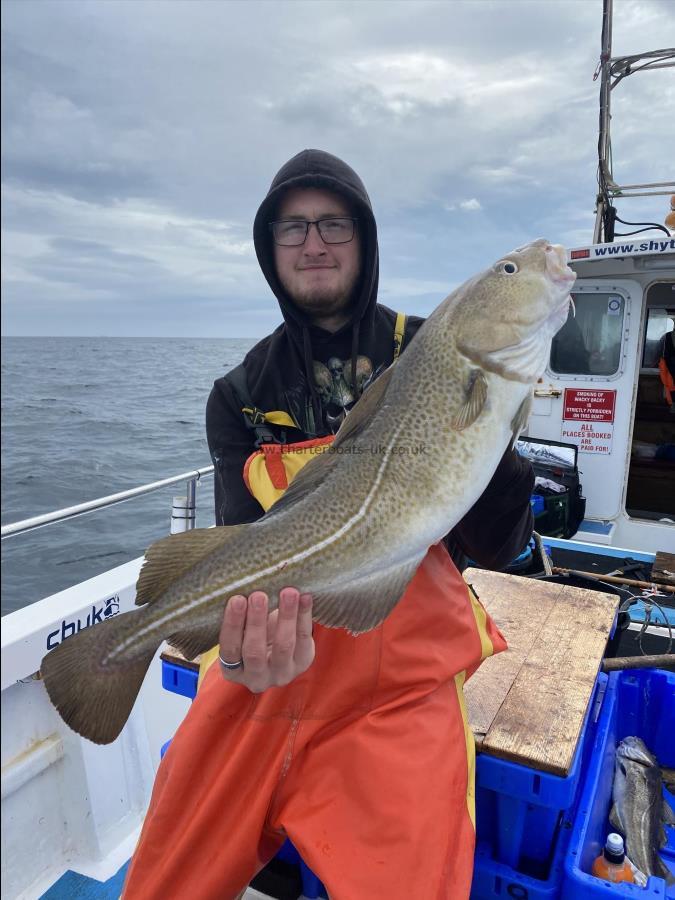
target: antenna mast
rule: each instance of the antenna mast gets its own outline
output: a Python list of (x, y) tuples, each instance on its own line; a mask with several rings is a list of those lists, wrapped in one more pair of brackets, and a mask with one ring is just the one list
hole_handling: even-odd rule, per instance
[(610, 109), (611, 93), (621, 80), (635, 72), (651, 69), (675, 67), (675, 48), (665, 49), (627, 56), (611, 57), (613, 0), (603, 0), (603, 16), (601, 57), (593, 79), (601, 78), (600, 95), (600, 122), (598, 148), (598, 180), (599, 190), (596, 202), (596, 216), (593, 243), (611, 242), (614, 238), (614, 224), (617, 214), (612, 202), (617, 197), (653, 196), (670, 194), (675, 188), (675, 182), (667, 182), (617, 186), (612, 173), (610, 128), (611, 114)]

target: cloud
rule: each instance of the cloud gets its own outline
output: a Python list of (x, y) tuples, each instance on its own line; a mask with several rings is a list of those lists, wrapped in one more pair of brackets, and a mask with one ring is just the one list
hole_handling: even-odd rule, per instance
[[(365, 181), (377, 215), (381, 246), (383, 300), (425, 304), (506, 251), (537, 236), (578, 244), (590, 239), (594, 215), (598, 95), (592, 76), (600, 51), (601, 4), (566, 0), (537, 3), (526, 0), (421, 0), (384, 5), (346, 0), (211, 3), (200, 0), (137, 0), (133, 4), (84, 0), (7, 0), (3, 5), (2, 153), (4, 322), (10, 333), (38, 328), (67, 333), (135, 328), (140, 335), (201, 327), (205, 336), (248, 327), (250, 336), (265, 334), (279, 317), (257, 264), (250, 235), (254, 214), (278, 166), (303, 147), (327, 148), (352, 164)], [(612, 96), (616, 178), (626, 183), (668, 179), (675, 105), (671, 69), (626, 78)], [(670, 0), (615, 0), (615, 53), (659, 48), (675, 7)], [(659, 198), (620, 208), (624, 218), (663, 220)]]

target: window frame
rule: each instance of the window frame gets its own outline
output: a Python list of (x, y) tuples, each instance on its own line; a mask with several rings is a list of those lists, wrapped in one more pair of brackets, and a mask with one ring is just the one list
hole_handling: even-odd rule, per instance
[(618, 367), (614, 373), (606, 375), (595, 373), (568, 373), (555, 371), (551, 365), (551, 358), (553, 350), (553, 341), (549, 355), (546, 370), (547, 376), (558, 381), (593, 383), (611, 383), (620, 380), (626, 371), (627, 359), (627, 348), (630, 326), (632, 299), (628, 290), (606, 282), (590, 285), (586, 284), (573, 287), (571, 291), (572, 296), (585, 295), (606, 295), (615, 294), (623, 298), (623, 313), (621, 325), (621, 339), (619, 349)]

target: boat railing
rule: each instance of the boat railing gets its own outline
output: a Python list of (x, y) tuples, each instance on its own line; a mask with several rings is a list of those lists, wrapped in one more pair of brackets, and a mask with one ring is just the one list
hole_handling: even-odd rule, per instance
[(186, 497), (174, 497), (171, 529), (172, 533), (189, 530), (195, 527), (196, 487), (198, 481), (213, 474), (214, 468), (212, 465), (183, 473), (106, 496), (2, 526), (0, 538), (5, 539), (59, 522), (64, 521), (140, 497), (177, 483), (186, 482)]

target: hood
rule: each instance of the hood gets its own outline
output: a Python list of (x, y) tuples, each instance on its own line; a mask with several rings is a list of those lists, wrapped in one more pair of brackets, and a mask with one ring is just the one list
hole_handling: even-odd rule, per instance
[(277, 278), (274, 262), (272, 237), (267, 224), (273, 219), (281, 197), (290, 188), (302, 187), (326, 189), (344, 196), (354, 209), (354, 214), (358, 219), (358, 235), (361, 242), (362, 258), (361, 275), (356, 287), (351, 320), (340, 331), (359, 325), (359, 330), (367, 331), (373, 318), (377, 295), (379, 266), (376, 224), (367, 192), (361, 180), (354, 170), (340, 159), (324, 151), (308, 148), (299, 153), (283, 165), (273, 180), (269, 190), (255, 217), (253, 233), (256, 253), (262, 271), (279, 304), (286, 324), (295, 342), (302, 343), (302, 330), (308, 329), (312, 342), (322, 338), (322, 330), (312, 327), (307, 316), (295, 306)]
[[(244, 362), (248, 380), (257, 402), (278, 403), (278, 409), (293, 409), (296, 421), (303, 423), (301, 429), (309, 436), (324, 435), (337, 427), (333, 418), (329, 424), (327, 399), (320, 397), (315, 375), (315, 360), (319, 362), (324, 376), (330, 361), (344, 363), (345, 378), (353, 387), (350, 403), (355, 402), (362, 390), (362, 383), (357, 376), (357, 365), (364, 355), (373, 369), (390, 364), (393, 345), (390, 318), (394, 314), (377, 305), (379, 262), (376, 224), (367, 192), (360, 178), (349, 165), (326, 151), (308, 149), (299, 153), (283, 165), (275, 177), (255, 217), (253, 232), (255, 249), (261, 269), (280, 306), (284, 322), (263, 344), (250, 351)], [(287, 190), (298, 187), (325, 189), (337, 193), (347, 200), (358, 220), (358, 236), (361, 246), (361, 272), (354, 289), (350, 318), (343, 327), (333, 333), (313, 325), (307, 315), (293, 303), (278, 279), (274, 262), (274, 249), (268, 223), (274, 219), (280, 200)], [(307, 392), (311, 414), (305, 412), (305, 387)], [(343, 404), (344, 394), (340, 383), (340, 404)], [(344, 416), (348, 405), (343, 405), (340, 415)]]

